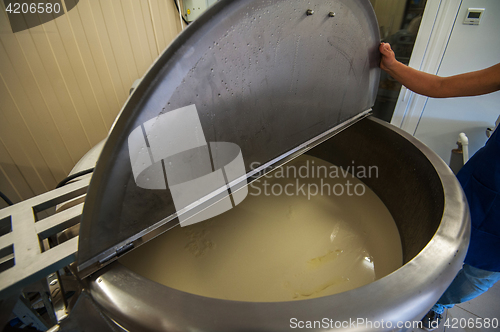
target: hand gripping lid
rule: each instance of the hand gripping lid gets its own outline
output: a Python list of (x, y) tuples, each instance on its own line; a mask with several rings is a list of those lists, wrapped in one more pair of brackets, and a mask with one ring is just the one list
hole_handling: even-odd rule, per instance
[(374, 12), (368, 0), (223, 0), (218, 2), (185, 29), (162, 54), (145, 75), (124, 106), (108, 138), (97, 165), (88, 192), (81, 223), (78, 254), (79, 269), (85, 274), (90, 273), (127, 251), (178, 224), (185, 225), (204, 220), (226, 211), (243, 200), (247, 193), (246, 185), (255, 174), (285, 162), (367, 113), (374, 102), (379, 78), (379, 32)]

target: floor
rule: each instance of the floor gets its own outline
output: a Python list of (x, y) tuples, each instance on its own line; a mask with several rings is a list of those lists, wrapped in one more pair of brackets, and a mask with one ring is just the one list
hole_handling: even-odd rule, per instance
[[(448, 310), (445, 314), (444, 318), (436, 332), (471, 332), (494, 331), (500, 331), (500, 282), (497, 282), (494, 286), (485, 293), (478, 297), (468, 302), (462, 303), (457, 305), (453, 308)], [(485, 323), (487, 318), (492, 319), (496, 318), (497, 327), (484, 328), (472, 323), (470, 327), (465, 325), (465, 320), (472, 322), (473, 321)], [(412, 332), (420, 332), (425, 330), (416, 329)], [(444, 326), (447, 319), (450, 326)], [(462, 322), (462, 329), (460, 326), (460, 322)], [(455, 328), (450, 327), (455, 324)]]

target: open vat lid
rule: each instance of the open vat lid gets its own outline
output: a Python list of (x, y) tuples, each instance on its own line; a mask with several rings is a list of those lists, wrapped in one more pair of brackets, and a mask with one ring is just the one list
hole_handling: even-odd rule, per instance
[(89, 188), (81, 223), (78, 253), (78, 268), (84, 276), (114, 260), (122, 254), (182, 222), (188, 224), (223, 212), (244, 199), (248, 179), (291, 159), (365, 115), (374, 103), (380, 73), (378, 48), (380, 39), (375, 14), (368, 0), (223, 0), (218, 2), (187, 27), (157, 59), (125, 104), (102, 151)]

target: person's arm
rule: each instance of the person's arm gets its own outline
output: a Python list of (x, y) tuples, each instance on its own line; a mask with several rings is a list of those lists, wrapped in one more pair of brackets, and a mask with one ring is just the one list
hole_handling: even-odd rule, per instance
[(500, 90), (500, 63), (485, 69), (448, 77), (442, 77), (422, 72), (414, 69), (403, 64), (395, 59), (395, 55), (388, 43), (381, 43), (379, 49), (381, 53), (381, 62), (380, 67), (404, 86), (416, 93), (427, 96), (437, 98), (468, 96), (473, 96), (485, 94)]

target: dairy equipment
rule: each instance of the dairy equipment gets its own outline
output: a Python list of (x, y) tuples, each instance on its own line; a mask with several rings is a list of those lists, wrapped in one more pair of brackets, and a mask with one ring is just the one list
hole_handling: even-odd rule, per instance
[[(290, 328), (290, 318), (313, 321), (325, 318), (343, 322), (359, 318), (396, 323), (420, 318), (434, 304), (461, 266), (468, 245), (469, 217), (465, 198), (454, 176), (442, 160), (420, 142), (390, 125), (366, 117), (374, 102), (379, 75), (378, 26), (369, 1), (296, 1), (236, 0), (218, 2), (191, 24), (165, 51), (153, 65), (127, 101), (104, 146), (88, 189), (79, 235), (40, 253), (39, 243), (78, 222), (83, 204), (34, 223), (31, 210), (38, 211), (86, 191), (88, 178), (1, 211), (0, 219), (9, 218), (15, 226), (23, 218), (24, 225), (1, 237), (2, 248), (28, 248), (32, 255), (8, 249), (16, 263), (0, 274), (0, 280), (4, 294), (68, 264), (75, 259), (78, 244), (78, 265), (70, 266), (80, 280), (79, 296), (69, 317), (60, 323), (60, 330), (144, 330), (276, 331)], [(228, 187), (233, 199), (256, 174), (280, 165), (305, 152), (339, 166), (349, 166), (354, 159), (359, 165), (379, 165), (379, 177), (364, 181), (381, 198), (393, 216), (402, 239), (404, 266), (388, 276), (362, 287), (342, 293), (315, 299), (290, 302), (262, 303), (219, 300), (182, 292), (155, 283), (132, 272), (115, 260), (180, 222), (179, 218), (193, 211), (199, 214), (226, 198)], [(185, 145), (187, 141), (194, 142), (188, 159), (208, 156), (217, 163), (217, 143), (233, 143), (239, 148), (234, 155), (242, 155), (243, 174), (229, 179), (227, 168), (223, 185), (179, 208), (175, 205), (169, 175), (169, 161), (155, 160), (155, 155)], [(133, 174), (137, 159), (131, 157), (132, 146), (139, 146), (137, 155), (144, 157), (141, 172), (151, 172), (145, 183), (158, 176), (152, 185), (166, 189), (148, 189), (138, 185), (141, 174)], [(189, 105), (194, 105), (198, 119), (185, 137), (183, 119), (169, 117)], [(178, 130), (179, 134), (156, 151), (156, 138)], [(152, 130), (168, 117), (167, 130)], [(385, 325), (377, 330), (395, 330), (394, 326)], [(254, 162), (261, 164), (256, 170), (249, 165)], [(359, 326), (350, 330), (368, 330)], [(30, 260), (22, 263), (23, 254)]]
[[(143, 190), (129, 181), (139, 181), (136, 173), (132, 178), (130, 151), (146, 151), (144, 132), (150, 145), (154, 163), (150, 167), (156, 167), (161, 182), (161, 167), (169, 175), (169, 163), (161, 165), (154, 154), (169, 155), (169, 148), (179, 153), (180, 147), (205, 149), (207, 142), (229, 142), (238, 146), (244, 158), (245, 179), (236, 180), (241, 182), (263, 169), (279, 165), (326, 139), (346, 126), (366, 115), (374, 100), (379, 76), (378, 34), (375, 16), (370, 5), (364, 2), (317, 2), (306, 8), (300, 2), (266, 1), (248, 2), (228, 1), (215, 4), (180, 35), (150, 69), (128, 100), (105, 145), (92, 180), (97, 185), (90, 187), (81, 226), (78, 252), (80, 269), (86, 274), (94, 271), (99, 265), (108, 263), (125, 251), (142, 242), (141, 238), (154, 236), (174, 225), (179, 211), (168, 191)], [(175, 111), (189, 106), (189, 121), (196, 117), (190, 135), (180, 137), (187, 130), (181, 130), (176, 138), (167, 135), (177, 129), (191, 126)], [(176, 123), (170, 128), (156, 129), (172, 113), (175, 118), (167, 123)], [(250, 163), (261, 163), (260, 169), (250, 170)], [(160, 139), (163, 134), (170, 145), (161, 146)], [(219, 197), (203, 203), (205, 209)], [(143, 161), (136, 163), (151, 163), (145, 154)], [(314, 11), (314, 15), (307, 15), (308, 9)], [(209, 153), (203, 150), (197, 158)], [(333, 17), (329, 16), (330, 11), (337, 14)], [(355, 39), (360, 42), (347, 43)]]
[(197, 18), (200, 15), (209, 7), (218, 0), (184, 0), (179, 3), (182, 5), (183, 11), (183, 16), (185, 17), (186, 21), (190, 22)]

